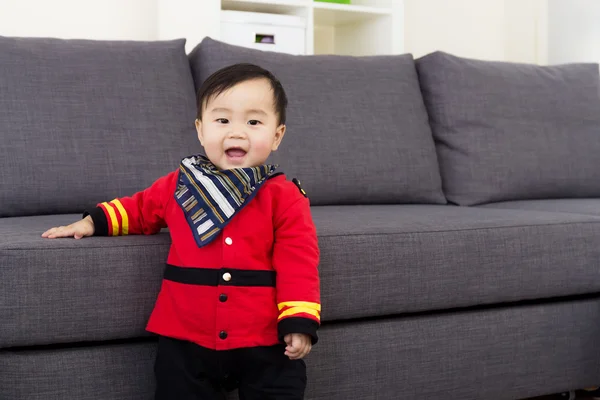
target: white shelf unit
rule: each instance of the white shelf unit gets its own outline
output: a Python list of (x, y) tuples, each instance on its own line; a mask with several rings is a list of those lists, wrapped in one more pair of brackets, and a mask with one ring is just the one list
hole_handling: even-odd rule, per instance
[[(357, 56), (399, 54), (403, 52), (403, 0), (351, 0), (352, 4), (343, 4), (323, 2), (308, 0), (220, 0), (220, 9), (275, 14), (292, 15), (304, 17), (307, 23), (306, 28), (306, 54), (318, 54), (351, 55)], [(208, 2), (212, 0), (202, 0)]]
[(263, 13), (294, 15), (298, 12), (303, 11), (308, 6), (310, 2), (306, 0), (221, 0), (221, 9), (226, 10), (243, 11)]

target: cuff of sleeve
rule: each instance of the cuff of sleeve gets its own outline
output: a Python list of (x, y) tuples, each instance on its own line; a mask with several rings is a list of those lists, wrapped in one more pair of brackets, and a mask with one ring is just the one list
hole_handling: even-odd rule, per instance
[(89, 215), (92, 219), (94, 223), (94, 236), (108, 236), (108, 221), (104, 212), (102, 208), (97, 207), (89, 211), (86, 210), (83, 214), (83, 219)]
[(278, 335), (280, 342), (284, 343), (284, 337), (289, 334), (299, 333), (304, 334), (311, 336), (313, 345), (317, 343), (318, 341), (317, 331), (320, 325), (315, 321), (307, 318), (297, 317), (289, 317), (281, 320), (278, 324)]

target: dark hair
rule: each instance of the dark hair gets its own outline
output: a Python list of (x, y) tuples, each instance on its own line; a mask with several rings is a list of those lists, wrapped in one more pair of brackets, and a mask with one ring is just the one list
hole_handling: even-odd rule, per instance
[(279, 118), (279, 124), (285, 124), (286, 118), (287, 96), (279, 80), (269, 71), (259, 66), (247, 63), (238, 63), (221, 69), (209, 76), (202, 84), (197, 93), (197, 118), (201, 121), (203, 107), (205, 103), (213, 97), (218, 95), (238, 84), (247, 81), (255, 79), (267, 79), (271, 86), (273, 93), (275, 110)]

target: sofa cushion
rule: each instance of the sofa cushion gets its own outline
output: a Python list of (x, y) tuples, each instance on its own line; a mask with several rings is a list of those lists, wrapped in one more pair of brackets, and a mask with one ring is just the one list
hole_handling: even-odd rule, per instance
[(461, 205), (472, 205), (498, 201), (549, 198), (600, 197), (600, 77), (598, 64), (576, 64), (552, 66), (540, 66), (475, 60), (456, 57), (442, 52), (436, 52), (417, 60), (418, 72), (434, 135), (441, 167), (444, 191), (449, 201)]
[[(592, 293), (600, 291), (600, 217), (565, 213), (426, 205), (378, 205), (372, 206), (322, 206), (313, 208), (321, 250), (320, 274), (324, 322), (381, 316)], [(142, 336), (159, 289), (170, 242), (168, 235), (49, 240), (39, 237), (48, 227), (72, 222), (77, 215), (5, 218), (0, 225), (0, 299), (9, 307), (0, 307), (0, 347), (116, 339)]]
[(312, 211), (317, 225), (321, 251), (321, 269), (324, 320), (347, 319), (457, 308), (592, 293), (600, 291), (600, 217), (551, 212), (420, 205), (344, 206), (317, 207)]
[(94, 237), (77, 240), (71, 238), (57, 239), (44, 239), (40, 235), (50, 227), (65, 225), (77, 220), (81, 215), (56, 215), (4, 218), (0, 220), (0, 305), (0, 318), (3, 322), (0, 326), (0, 347), (102, 340), (140, 336), (145, 334), (144, 329), (158, 293), (171, 240), (167, 233), (147, 236)]
[(312, 204), (445, 203), (432, 136), (420, 91), (413, 58), (409, 55), (368, 57), (316, 56), (296, 56), (256, 50), (229, 45), (206, 38), (189, 54), (196, 88), (212, 73), (225, 66), (240, 62), (255, 63), (271, 71), (280, 79), (289, 99), (287, 130), (282, 147), (272, 155), (271, 161), (280, 164), (288, 175), (299, 178), (310, 195)]
[(558, 199), (536, 200), (511, 201), (487, 204), (480, 206), (486, 208), (495, 208), (508, 209), (527, 210), (548, 211), (557, 212), (583, 214), (600, 216), (600, 198), (595, 199)]
[(193, 82), (184, 48), (184, 40), (157, 42), (123, 42), (0, 37), (0, 135), (3, 144), (0, 148), (0, 216), (11, 216), (79, 212), (88, 205), (140, 190), (151, 184), (155, 179), (176, 167), (180, 159), (200, 149), (194, 130), (195, 102)]

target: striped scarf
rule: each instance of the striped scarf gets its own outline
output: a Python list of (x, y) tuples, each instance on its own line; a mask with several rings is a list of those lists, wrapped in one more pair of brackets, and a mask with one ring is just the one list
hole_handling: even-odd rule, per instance
[(181, 161), (178, 184), (175, 194), (175, 199), (182, 209), (191, 228), (196, 242), (199, 247), (203, 247), (217, 237), (220, 232), (227, 224), (254, 196), (263, 183), (272, 175), (277, 167), (276, 165), (263, 165), (256, 167), (219, 170), (207, 157), (200, 155), (185, 158)]

